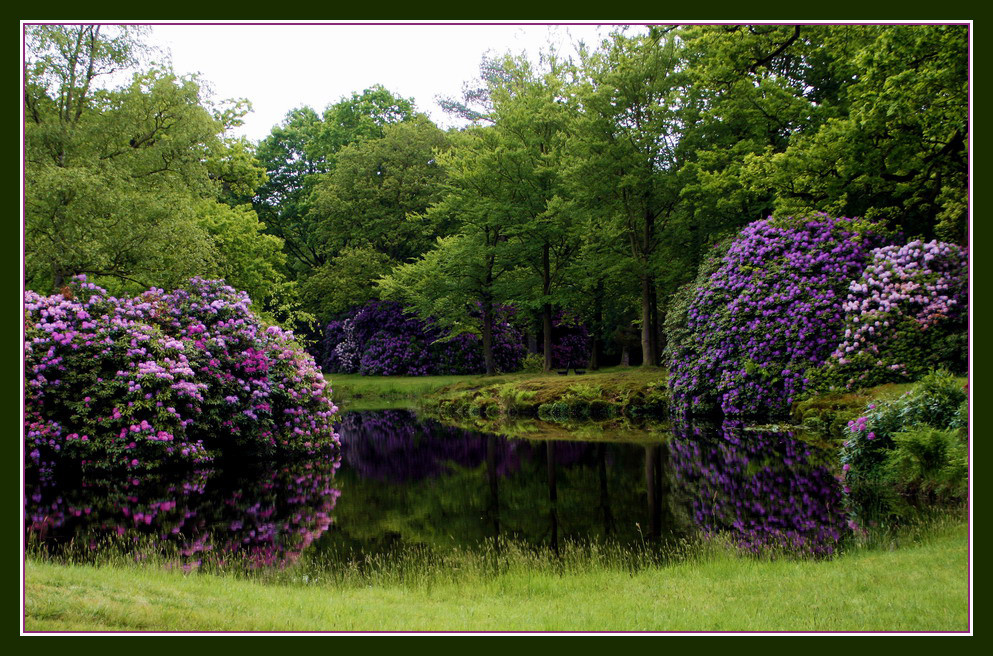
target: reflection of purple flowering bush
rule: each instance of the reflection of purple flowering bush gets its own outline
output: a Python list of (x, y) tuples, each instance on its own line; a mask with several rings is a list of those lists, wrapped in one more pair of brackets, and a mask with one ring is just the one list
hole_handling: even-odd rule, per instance
[(742, 430), (740, 422), (725, 422), (716, 434), (689, 426), (676, 427), (676, 437), (670, 444), (673, 462), (680, 486), (690, 490), (693, 519), (708, 534), (729, 533), (742, 548), (758, 553), (783, 550), (793, 553), (820, 555), (832, 554), (847, 531), (847, 522), (840, 483), (826, 466), (818, 463), (809, 446), (787, 434), (763, 433)]
[(955, 245), (934, 241), (926, 243), (914, 241), (902, 246), (889, 246), (876, 249), (860, 278), (851, 282), (847, 299), (842, 306), (846, 313), (844, 334), (828, 362), (826, 372), (828, 384), (839, 387), (865, 387), (884, 383), (918, 378), (932, 368), (945, 365), (960, 373), (966, 369), (967, 334), (968, 259), (966, 253)]
[[(398, 303), (387, 301), (373, 301), (353, 311), (347, 318), (329, 323), (325, 329), (321, 356), (324, 371), (370, 375), (397, 375), (414, 376), (436, 374), (458, 374), (481, 373), (485, 370), (481, 338), (474, 333), (462, 333), (451, 337), (434, 323), (425, 321), (408, 312)], [(513, 371), (519, 368), (524, 352), (521, 334), (509, 321), (510, 308), (500, 308), (494, 328), (494, 355), (498, 370)]]
[(29, 464), (46, 468), (58, 461), (76, 462), (88, 469), (103, 468), (149, 469), (171, 464), (200, 465), (226, 450), (242, 454), (311, 453), (338, 442), (331, 423), (336, 409), (326, 394), (326, 384), (312, 358), (294, 343), (292, 333), (262, 323), (249, 309), (249, 298), (218, 281), (193, 280), (186, 286), (169, 293), (154, 288), (134, 298), (114, 298), (82, 277), (62, 294), (44, 297), (32, 292), (25, 293), (25, 435)]
[(707, 412), (718, 408), (726, 415), (757, 415), (782, 413), (808, 385), (807, 369), (822, 365), (839, 343), (844, 330), (842, 302), (852, 280), (861, 274), (874, 246), (881, 241), (872, 225), (845, 218), (836, 219), (821, 215), (810, 219), (760, 220), (746, 226), (731, 244), (714, 273), (698, 289), (687, 311), (687, 331), (681, 342), (670, 347), (670, 383), (675, 403), (690, 411)]

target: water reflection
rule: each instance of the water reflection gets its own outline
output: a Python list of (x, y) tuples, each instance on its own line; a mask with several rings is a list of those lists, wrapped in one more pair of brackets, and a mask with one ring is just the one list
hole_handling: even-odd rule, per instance
[(729, 421), (718, 427), (682, 426), (677, 428), (670, 446), (679, 487), (689, 499), (693, 520), (706, 534), (729, 533), (739, 546), (754, 552), (777, 550), (816, 554), (832, 554), (848, 528), (840, 486), (831, 466), (830, 453), (820, 452), (787, 433), (748, 430), (741, 422)]
[(746, 430), (740, 423), (717, 426), (684, 425), (650, 439), (642, 431), (636, 441), (523, 440), (445, 426), (402, 410), (348, 412), (339, 427), (342, 443), (340, 458), (324, 458), (274, 469), (219, 468), (174, 478), (163, 475), (122, 480), (34, 481), (27, 490), (25, 514), (27, 532), (55, 551), (74, 545), (96, 545), (108, 534), (129, 542), (142, 537), (172, 551), (185, 566), (196, 566), (208, 554), (220, 560), (236, 558), (253, 566), (284, 566), (308, 549), (340, 555), (369, 555), (410, 546), (444, 549), (490, 543), (496, 548), (507, 538), (558, 551), (563, 540), (608, 540), (631, 544), (662, 543), (693, 535), (729, 535), (742, 548), (757, 552), (782, 549), (811, 554), (832, 554), (847, 530), (840, 489), (831, 467), (833, 453), (822, 453), (787, 433)]
[(230, 560), (248, 567), (284, 566), (295, 561), (305, 549), (330, 528), (339, 492), (334, 485), (334, 475), (341, 461), (336, 457), (327, 457), (277, 468), (230, 467), (227, 471), (215, 469), (177, 475), (161, 474), (110, 479), (85, 478), (36, 480), (27, 485), (25, 516), (27, 533), (53, 554), (73, 550), (74, 557), (112, 542), (118, 548), (129, 546), (138, 558), (154, 549), (185, 568), (198, 567), (207, 556), (222, 564)]

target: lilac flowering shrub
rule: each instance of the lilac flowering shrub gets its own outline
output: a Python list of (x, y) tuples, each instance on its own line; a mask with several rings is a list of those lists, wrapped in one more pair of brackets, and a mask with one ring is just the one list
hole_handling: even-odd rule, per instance
[[(452, 336), (432, 322), (423, 320), (405, 310), (402, 305), (389, 301), (371, 301), (343, 319), (331, 322), (326, 326), (319, 356), (325, 371), (340, 373), (359, 373), (363, 375), (395, 375), (410, 376), (482, 373), (485, 369), (480, 336), (472, 333), (462, 333)], [(499, 308), (494, 328), (494, 357), (499, 371), (513, 371), (519, 368), (524, 352), (521, 333), (510, 323), (512, 308)]]
[[(462, 332), (453, 337), (435, 342), (432, 347), (434, 362), (433, 373), (441, 375), (477, 374), (485, 372), (485, 362), (483, 352), (481, 335), (469, 332)], [(521, 369), (526, 352), (522, 333), (513, 325), (512, 320), (516, 310), (508, 306), (496, 307), (493, 331), (493, 353), (496, 369), (501, 372), (512, 372)], [(481, 324), (481, 313), (472, 313), (470, 317)]]
[(669, 333), (668, 360), (673, 401), (685, 412), (701, 414), (719, 410), (728, 416), (781, 415), (809, 385), (807, 370), (825, 363), (843, 336), (844, 316), (842, 304), (851, 281), (861, 275), (873, 249), (883, 240), (877, 225), (850, 219), (819, 215), (811, 218), (767, 219), (748, 224), (712, 266), (714, 271), (698, 285), (686, 311), (685, 329)]
[(915, 380), (934, 367), (944, 366), (956, 372), (965, 372), (967, 364), (967, 346), (968, 257), (962, 249), (949, 243), (913, 241), (903, 246), (892, 245), (876, 249), (860, 278), (850, 283), (848, 296), (843, 305), (846, 314), (844, 335), (818, 378), (818, 384), (826, 388), (868, 387), (888, 382)]
[(967, 438), (968, 415), (966, 390), (946, 371), (934, 371), (925, 376), (908, 392), (897, 399), (869, 405), (862, 415), (849, 422), (841, 453), (846, 502), (853, 518), (858, 521), (882, 515), (894, 515), (911, 505), (929, 505), (964, 499), (967, 493)]
[(250, 299), (219, 281), (194, 280), (170, 293), (154, 288), (134, 298), (116, 298), (81, 277), (61, 294), (44, 297), (30, 291), (25, 294), (25, 442), (28, 464), (46, 470), (61, 461), (75, 462), (87, 469), (152, 469), (168, 465), (198, 466), (224, 453), (260, 457), (315, 453), (338, 444), (332, 421), (335, 410), (324, 380), (311, 357), (296, 344), (291, 333), (276, 326), (266, 326), (249, 310)]

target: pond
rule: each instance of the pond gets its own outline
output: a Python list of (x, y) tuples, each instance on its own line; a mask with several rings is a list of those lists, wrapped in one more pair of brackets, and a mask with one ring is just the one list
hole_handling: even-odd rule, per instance
[(168, 548), (188, 568), (206, 558), (236, 557), (258, 568), (292, 564), (305, 552), (341, 558), (380, 554), (406, 548), (441, 550), (473, 547), (507, 540), (557, 551), (563, 541), (608, 541), (628, 545), (659, 544), (701, 535), (726, 534), (743, 549), (757, 552), (775, 548), (817, 555), (831, 554), (848, 530), (833, 452), (817, 448), (788, 433), (750, 429), (739, 423), (611, 432), (592, 440), (580, 433), (542, 432), (537, 421), (527, 428), (544, 439), (515, 438), (445, 425), (404, 410), (345, 412), (339, 427), (342, 444), (340, 457), (271, 468), (229, 464), (179, 476), (161, 474), (117, 479), (48, 479), (27, 482), (25, 518), (29, 540), (52, 553), (68, 549), (95, 550), (113, 540)]

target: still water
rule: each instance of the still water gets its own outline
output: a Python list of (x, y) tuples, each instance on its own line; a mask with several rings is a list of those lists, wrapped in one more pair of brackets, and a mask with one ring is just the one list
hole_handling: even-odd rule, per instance
[(111, 539), (161, 545), (193, 567), (206, 556), (221, 560), (230, 556), (260, 567), (289, 565), (307, 550), (340, 556), (376, 554), (409, 547), (442, 550), (510, 539), (555, 551), (564, 540), (646, 543), (722, 533), (746, 550), (786, 549), (817, 555), (832, 553), (847, 529), (833, 453), (817, 449), (787, 433), (749, 430), (737, 422), (714, 426), (686, 425), (654, 432), (609, 432), (598, 440), (564, 439), (561, 432), (551, 439), (517, 439), (444, 425), (404, 410), (346, 412), (338, 429), (343, 443), (340, 456), (275, 468), (226, 466), (179, 476), (153, 475), (138, 478), (28, 481), (25, 520), (29, 537), (55, 552), (68, 547), (97, 549)]

